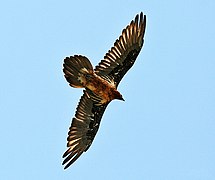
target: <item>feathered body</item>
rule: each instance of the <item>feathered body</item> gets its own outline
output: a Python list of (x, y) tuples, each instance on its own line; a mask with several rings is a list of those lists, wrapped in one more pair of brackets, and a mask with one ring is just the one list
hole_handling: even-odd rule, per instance
[(95, 73), (90, 62), (86, 57), (79, 55), (75, 55), (75, 56), (67, 58), (63, 61), (65, 62), (63, 72), (64, 70), (65, 76), (65, 77), (70, 84), (70, 86), (78, 88), (85, 88), (91, 91), (90, 95), (93, 100), (99, 105), (105, 104), (115, 99), (123, 100), (122, 95), (117, 91), (116, 86), (116, 85), (113, 80), (109, 79), (105, 79), (105, 78), (100, 76)]
[(132, 22), (122, 31), (122, 35), (116, 41), (113, 46), (104, 57), (104, 58), (93, 70), (93, 68), (89, 60), (84, 56), (78, 55), (67, 57), (65, 58), (63, 71), (66, 79), (72, 87), (79, 88), (85, 88), (84, 93), (80, 100), (68, 134), (67, 143), (68, 148), (63, 156), (64, 160), (62, 164), (66, 164), (65, 169), (69, 167), (76, 159), (80, 157), (83, 152), (88, 150), (98, 130), (102, 116), (108, 104), (115, 99), (124, 100), (121, 94), (117, 90), (118, 85), (121, 80), (134, 63), (143, 45), (146, 22), (146, 17), (141, 12), (139, 16), (138, 14)]

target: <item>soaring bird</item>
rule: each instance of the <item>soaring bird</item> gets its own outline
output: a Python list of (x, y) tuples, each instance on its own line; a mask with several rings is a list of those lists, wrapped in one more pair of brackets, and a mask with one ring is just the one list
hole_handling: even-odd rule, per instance
[(121, 35), (115, 42), (113, 47), (105, 54), (104, 58), (94, 69), (87, 57), (80, 55), (69, 56), (64, 59), (63, 70), (65, 78), (71, 87), (78, 88), (85, 88), (82, 96), (76, 109), (75, 117), (73, 119), (68, 133), (67, 144), (68, 149), (63, 155), (64, 160), (62, 164), (65, 165), (64, 169), (68, 168), (72, 164), (82, 155), (82, 153), (87, 151), (91, 145), (99, 128), (102, 116), (106, 108), (111, 101), (115, 99), (124, 100), (117, 88), (122, 78), (133, 65), (143, 45), (146, 25), (146, 16), (142, 12), (136, 16), (135, 19), (123, 30)]

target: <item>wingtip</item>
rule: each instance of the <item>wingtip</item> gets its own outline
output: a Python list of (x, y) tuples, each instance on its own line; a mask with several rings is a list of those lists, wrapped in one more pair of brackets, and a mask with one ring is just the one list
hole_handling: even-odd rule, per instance
[[(65, 170), (70, 166), (66, 165), (62, 168)], [(62, 165), (64, 165), (63, 162)]]
[(141, 10), (140, 14), (138, 14), (140, 17), (140, 22), (141, 20), (141, 19), (145, 21), (146, 21), (146, 14), (144, 14)]
[(141, 16), (143, 16), (143, 12), (141, 10), (140, 15)]
[[(66, 164), (68, 161), (65, 159), (62, 163), (62, 164), (64, 166), (63, 169), (66, 170), (71, 165), (70, 163)], [(66, 164), (66, 165), (65, 165)], [(65, 166), (64, 165), (65, 165)]]

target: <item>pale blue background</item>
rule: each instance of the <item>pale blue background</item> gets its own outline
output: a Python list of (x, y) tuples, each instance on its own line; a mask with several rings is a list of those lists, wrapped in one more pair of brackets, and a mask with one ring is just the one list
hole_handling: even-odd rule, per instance
[[(84, 179), (103, 180), (123, 180), (127, 179), (154, 180), (215, 180), (215, 174), (215, 20), (215, 1), (211, 0), (149, 1), (118, 1), (114, 0), (104, 1), (46, 1), (8, 0), (0, 3), (0, 62), (0, 117), (1, 121), (0, 132), (0, 157), (0, 180), (36, 180), (40, 179), (63, 180), (80, 180)], [(77, 104), (82, 93), (82, 89), (74, 89), (69, 87), (63, 76), (62, 69), (62, 63), (65, 56), (77, 54), (83, 54), (90, 58), (94, 66), (97, 64), (119, 36), (122, 30), (141, 10), (147, 15), (147, 27), (144, 46), (135, 64), (120, 84), (119, 89), (126, 101), (114, 101), (108, 107), (103, 118), (99, 131), (90, 149), (67, 170), (63, 170), (61, 157), (66, 148), (66, 139), (69, 126)]]

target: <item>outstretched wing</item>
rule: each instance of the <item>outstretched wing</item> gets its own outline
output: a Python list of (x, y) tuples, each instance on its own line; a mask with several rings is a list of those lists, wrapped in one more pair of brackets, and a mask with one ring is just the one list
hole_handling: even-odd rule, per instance
[(65, 169), (67, 168), (80, 157), (83, 152), (87, 151), (90, 146), (91, 145), (98, 130), (102, 116), (108, 104), (100, 106), (96, 106), (91, 99), (89, 95), (89, 90), (84, 90), (84, 94), (81, 98), (76, 111), (75, 116), (72, 121), (72, 123), (68, 133), (67, 144), (68, 149), (67, 150), (63, 155), (64, 160), (62, 164), (66, 164), (64, 168)]
[(96, 74), (100, 75), (101, 76), (108, 76), (114, 80), (117, 87), (123, 77), (130, 68), (131, 68), (135, 61), (143, 45), (144, 40), (144, 36), (146, 24), (146, 17), (141, 11), (140, 15), (138, 14), (135, 18), (135, 20), (132, 20), (130, 24), (124, 30), (123, 28), (122, 35), (116, 41), (113, 46), (104, 57), (104, 61), (103, 59), (96, 67), (95, 70)]

